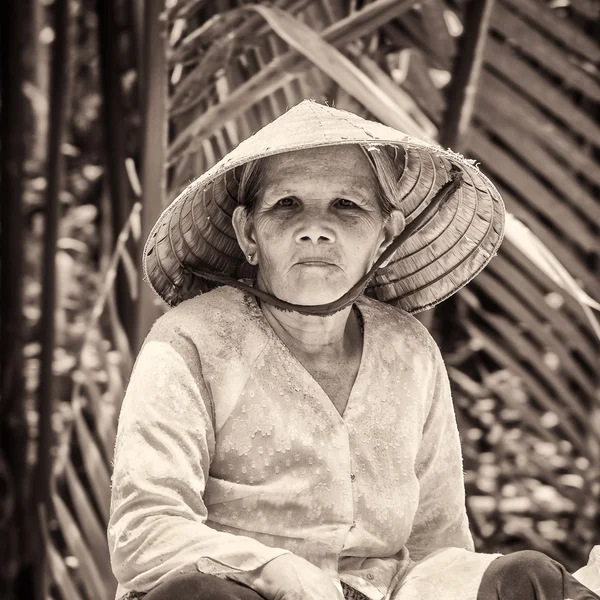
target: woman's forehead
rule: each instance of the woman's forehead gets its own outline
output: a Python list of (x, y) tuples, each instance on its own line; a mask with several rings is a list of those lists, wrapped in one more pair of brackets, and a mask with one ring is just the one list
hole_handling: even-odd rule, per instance
[(361, 148), (357, 145), (347, 145), (312, 148), (270, 156), (265, 161), (263, 171), (263, 180), (265, 188), (279, 187), (313, 179), (325, 180), (342, 185), (356, 185), (363, 187), (372, 188), (375, 183), (375, 179), (372, 167)]

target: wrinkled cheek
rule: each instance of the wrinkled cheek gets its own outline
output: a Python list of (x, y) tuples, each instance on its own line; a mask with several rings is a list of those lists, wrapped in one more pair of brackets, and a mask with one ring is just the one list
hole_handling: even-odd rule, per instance
[(282, 228), (273, 227), (263, 227), (257, 230), (257, 234), (256, 241), (258, 246), (259, 256), (259, 270), (262, 278), (270, 287), (274, 286), (277, 287), (278, 281), (284, 274), (286, 257), (290, 257), (290, 249), (285, 237), (282, 233)]
[(281, 254), (288, 249), (285, 243), (285, 237), (281, 228), (277, 228), (270, 226), (272, 227), (257, 229), (257, 239), (256, 239), (261, 256), (271, 262), (276, 261), (277, 257), (281, 258)]
[(276, 244), (282, 240), (282, 234), (286, 231), (285, 223), (275, 219), (267, 219), (263, 218), (255, 220), (255, 233), (257, 242), (264, 247), (264, 246), (269, 245)]
[(375, 258), (381, 245), (385, 238), (383, 234), (379, 231), (367, 231), (366, 233), (364, 229), (356, 238), (359, 242), (353, 248), (354, 258), (366, 264), (371, 265)]

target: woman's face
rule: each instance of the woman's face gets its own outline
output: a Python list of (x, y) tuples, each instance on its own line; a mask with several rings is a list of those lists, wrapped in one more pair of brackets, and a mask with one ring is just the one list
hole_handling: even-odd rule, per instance
[(396, 234), (382, 213), (377, 199), (375, 175), (360, 147), (347, 145), (303, 150), (269, 157), (265, 162), (262, 174), (262, 186), (253, 213), (248, 217), (245, 207), (239, 207), (234, 215), (234, 224), (240, 245), (246, 253), (255, 255), (258, 262), (258, 285), (281, 299), (303, 305), (325, 303), (337, 299), (349, 290), (367, 271)]

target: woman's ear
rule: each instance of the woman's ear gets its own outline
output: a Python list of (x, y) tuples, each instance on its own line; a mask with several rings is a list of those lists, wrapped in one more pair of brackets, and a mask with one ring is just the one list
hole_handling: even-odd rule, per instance
[(256, 261), (257, 246), (254, 235), (254, 229), (252, 216), (248, 214), (247, 206), (240, 205), (235, 208), (232, 217), (232, 222), (238, 243), (243, 252), (246, 257), (251, 256)]
[[(395, 209), (388, 216), (383, 229), (384, 238), (375, 256), (375, 261), (378, 260), (381, 255), (393, 241), (405, 228), (405, 218), (403, 213), (399, 210)], [(389, 261), (384, 261), (380, 268), (386, 267)]]

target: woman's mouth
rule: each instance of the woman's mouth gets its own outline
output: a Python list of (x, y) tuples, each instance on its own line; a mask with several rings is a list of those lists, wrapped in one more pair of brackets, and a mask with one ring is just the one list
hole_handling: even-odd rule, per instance
[(334, 264), (333, 263), (321, 260), (311, 260), (307, 261), (302, 261), (297, 264), (299, 264), (304, 266), (323, 267), (334, 266)]

